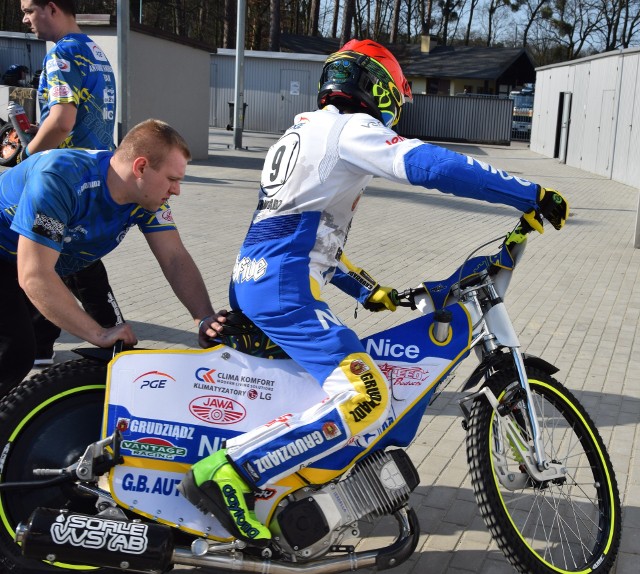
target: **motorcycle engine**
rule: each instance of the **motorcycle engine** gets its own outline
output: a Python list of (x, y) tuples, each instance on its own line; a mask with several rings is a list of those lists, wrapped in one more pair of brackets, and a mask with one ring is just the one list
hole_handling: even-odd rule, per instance
[(295, 561), (306, 561), (326, 553), (345, 539), (358, 533), (357, 520), (369, 519), (391, 514), (406, 504), (410, 494), (419, 483), (418, 473), (408, 456), (402, 449), (387, 451), (379, 451), (358, 462), (348, 474), (338, 481), (327, 484), (319, 488), (308, 487), (295, 492), (280, 503), (272, 529), (282, 550)]

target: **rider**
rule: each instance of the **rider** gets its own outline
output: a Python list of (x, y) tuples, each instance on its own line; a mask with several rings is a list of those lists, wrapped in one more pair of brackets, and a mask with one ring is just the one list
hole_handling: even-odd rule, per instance
[(309, 468), (310, 463), (340, 450), (352, 436), (374, 432), (386, 420), (391, 387), (354, 332), (341, 323), (321, 297), (322, 288), (329, 282), (355, 297), (371, 311), (396, 310), (395, 290), (381, 285), (345, 257), (344, 246), (358, 201), (373, 176), (515, 207), (541, 233), (540, 211), (557, 230), (563, 226), (569, 212), (564, 196), (470, 158), (421, 141), (404, 139), (390, 129), (398, 122), (403, 103), (411, 101), (411, 89), (395, 57), (381, 45), (369, 40), (352, 40), (327, 59), (321, 76), (317, 111), (300, 114), (293, 125), (268, 152), (262, 172), (258, 206), (236, 262), (230, 288), (230, 305), (240, 310), (318, 380), (328, 398), (303, 412), (290, 413), (228, 441), (225, 448), (196, 463), (181, 482), (180, 491), (195, 505), (216, 515), (235, 536), (261, 546), (269, 543), (270, 531), (258, 521), (251, 509), (251, 493), (283, 478), (319, 485), (341, 474), (352, 461), (336, 455), (323, 460), (323, 472)]

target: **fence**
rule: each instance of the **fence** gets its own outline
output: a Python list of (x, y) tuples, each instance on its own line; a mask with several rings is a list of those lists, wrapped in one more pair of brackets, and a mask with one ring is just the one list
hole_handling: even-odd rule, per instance
[(472, 96), (453, 96), (415, 95), (413, 104), (404, 106), (400, 121), (396, 127), (397, 132), (406, 137), (415, 137), (428, 140), (509, 145), (512, 138), (513, 108), (513, 101), (505, 98), (488, 98)]

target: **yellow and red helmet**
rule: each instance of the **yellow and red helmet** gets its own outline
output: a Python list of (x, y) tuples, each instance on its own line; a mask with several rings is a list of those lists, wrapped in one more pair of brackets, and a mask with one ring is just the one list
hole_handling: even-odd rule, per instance
[(406, 103), (413, 101), (410, 86), (403, 73), (399, 63), (390, 51), (381, 45), (371, 40), (360, 40), (352, 39), (338, 51), (330, 55), (325, 63), (321, 77), (317, 103), (320, 108), (332, 104), (340, 108), (347, 107), (353, 110), (368, 113), (389, 127), (394, 126), (399, 120), (402, 106)]

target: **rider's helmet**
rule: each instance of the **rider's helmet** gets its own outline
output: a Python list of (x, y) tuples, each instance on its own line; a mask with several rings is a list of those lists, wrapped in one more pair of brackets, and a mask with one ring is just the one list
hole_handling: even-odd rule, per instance
[(371, 40), (361, 40), (352, 39), (338, 51), (329, 56), (322, 71), (318, 96), (318, 104), (320, 108), (332, 104), (341, 109), (346, 107), (355, 111), (362, 111), (371, 115), (389, 127), (393, 126), (399, 121), (402, 104), (412, 101), (411, 89), (396, 58), (383, 46)]

